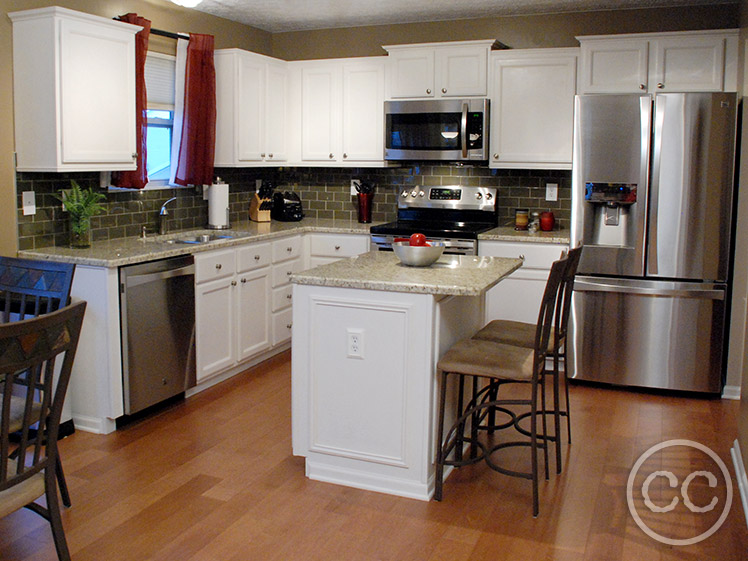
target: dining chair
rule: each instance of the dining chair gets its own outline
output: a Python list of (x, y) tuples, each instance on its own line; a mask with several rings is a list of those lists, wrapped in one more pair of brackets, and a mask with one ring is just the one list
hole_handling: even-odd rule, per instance
[[(2, 393), (0, 400), (0, 457), (9, 459), (0, 463), (0, 518), (25, 507), (45, 518), (50, 523), (58, 558), (62, 561), (70, 559), (62, 522), (57, 492), (56, 468), (59, 453), (57, 440), (63, 404), (69, 382), (86, 306), (86, 301), (78, 301), (56, 311), (19, 321), (0, 324), (0, 386)], [(21, 408), (20, 424), (10, 422), (14, 408)], [(36, 502), (43, 495), (47, 506)], [(25, 378), (25, 384), (18, 384), (17, 379), (21, 376)], [(26, 390), (19, 394), (19, 388)], [(12, 438), (15, 432), (19, 438)], [(58, 370), (55, 365), (62, 363)]]
[[(567, 267), (563, 273), (555, 308), (553, 335), (549, 342), (549, 352), (553, 365), (551, 369), (545, 369), (543, 375), (552, 375), (554, 407), (546, 411), (554, 416), (554, 435), (547, 438), (556, 443), (555, 450), (556, 472), (561, 474), (560, 417), (566, 417), (567, 431), (567, 441), (571, 444), (571, 423), (568, 374), (566, 362), (566, 347), (574, 281), (582, 251), (582, 246), (567, 251)], [(474, 335), (473, 339), (489, 340), (529, 348), (533, 348), (536, 325), (517, 321), (499, 319), (491, 321)], [(560, 404), (560, 381), (562, 377), (564, 382), (565, 398), (564, 403)]]
[[(545, 400), (537, 398), (544, 395), (544, 372), (558, 292), (567, 261), (565, 257), (553, 263), (546, 284), (536, 325), (534, 345), (530, 348), (487, 340), (468, 338), (457, 342), (438, 360), (437, 367), (441, 382), (440, 387), (435, 485), (435, 500), (442, 500), (444, 470), (445, 466), (459, 467), (484, 460), (491, 469), (507, 475), (529, 479), (532, 483), (533, 517), (539, 513), (538, 484), (538, 448), (544, 448), (546, 478), (548, 478), (547, 439)], [(530, 447), (530, 471), (521, 471), (501, 466), (493, 455), (509, 447)], [(447, 397), (451, 379), (457, 383), (455, 420), (445, 433), (448, 402)], [(529, 385), (530, 391), (527, 397), (503, 396), (498, 388), (509, 384)], [(498, 424), (484, 421), (496, 410), (508, 416), (508, 421)], [(525, 438), (519, 424), (526, 414), (530, 417), (529, 441)], [(499, 440), (492, 434), (496, 431), (513, 431), (507, 440)], [(469, 396), (467, 403), (463, 404), (466, 382)], [(538, 433), (538, 419), (541, 419), (542, 433)], [(512, 440), (517, 434), (521, 438)]]
[[(76, 264), (0, 256), (0, 324), (16, 321), (49, 313), (67, 305), (69, 301)], [(56, 468), (57, 477), (63, 503), (67, 508), (72, 505), (61, 462), (58, 457)], [(20, 423), (20, 418), (11, 414), (11, 425)], [(18, 378), (17, 383), (24, 383), (23, 378)], [(13, 409), (10, 414), (17, 411)]]

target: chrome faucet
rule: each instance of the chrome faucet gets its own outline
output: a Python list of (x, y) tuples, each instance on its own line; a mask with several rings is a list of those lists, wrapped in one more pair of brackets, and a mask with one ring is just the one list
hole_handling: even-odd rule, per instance
[(166, 209), (166, 205), (171, 202), (176, 200), (176, 197), (172, 197), (163, 203), (158, 214), (159, 232), (160, 235), (163, 235), (167, 233), (167, 224), (168, 210)]

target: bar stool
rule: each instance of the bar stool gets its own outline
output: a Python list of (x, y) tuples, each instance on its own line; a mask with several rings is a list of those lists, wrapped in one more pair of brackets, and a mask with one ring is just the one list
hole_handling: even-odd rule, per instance
[[(571, 443), (571, 425), (568, 374), (566, 364), (566, 345), (574, 282), (582, 250), (582, 246), (569, 250), (567, 257), (567, 267), (563, 274), (556, 305), (554, 321), (554, 335), (549, 342), (549, 354), (553, 360), (553, 369), (544, 369), (543, 376), (553, 375), (553, 408), (547, 412), (554, 415), (554, 435), (547, 438), (556, 442), (556, 472), (561, 473), (560, 417), (566, 417), (568, 443)], [(533, 348), (536, 326), (528, 323), (508, 320), (493, 320), (475, 334), (473, 339), (487, 340), (529, 348)], [(565, 399), (564, 403), (560, 404), (560, 380), (563, 376), (564, 381)], [(563, 375), (560, 371), (563, 363)]]
[[(538, 410), (538, 395), (543, 395), (545, 361), (549, 351), (549, 343), (557, 296), (567, 261), (565, 257), (553, 263), (541, 302), (533, 347), (529, 348), (486, 340), (464, 339), (453, 345), (438, 362), (437, 366), (441, 379), (441, 392), (439, 402), (435, 492), (435, 500), (442, 500), (444, 465), (458, 467), (485, 460), (490, 468), (503, 474), (532, 480), (533, 516), (537, 516), (539, 511), (538, 488), (538, 448), (544, 448), (546, 479), (548, 474), (546, 416), (543, 399)], [(529, 472), (512, 470), (499, 465), (491, 456), (503, 448), (529, 445), (531, 468)], [(484, 442), (478, 431), (491, 432), (502, 429), (515, 429), (522, 435), (518, 422), (527, 414), (530, 418), (529, 439), (512, 440), (495, 444)], [(457, 379), (458, 393), (456, 419), (445, 435), (446, 398), (449, 382), (453, 377)], [(530, 384), (530, 396), (526, 398), (499, 398), (499, 386), (507, 384)], [(482, 424), (490, 412), (497, 411), (507, 414), (510, 419), (499, 426), (492, 422)], [(463, 404), (464, 388), (467, 381), (472, 383), (472, 391), (467, 404)], [(470, 445), (470, 454), (465, 458), (463, 448)], [(542, 434), (538, 434), (538, 417), (542, 422)], [(511, 408), (521, 407), (526, 410), (519, 414)]]

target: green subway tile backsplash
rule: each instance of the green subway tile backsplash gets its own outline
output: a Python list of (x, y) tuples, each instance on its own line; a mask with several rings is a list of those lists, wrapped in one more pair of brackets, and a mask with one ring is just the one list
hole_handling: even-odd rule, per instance
[[(448, 185), (491, 186), (498, 188), (498, 216), (500, 225), (513, 224), (515, 207), (528, 207), (531, 212), (552, 209), (561, 227), (569, 227), (571, 203), (571, 180), (569, 171), (515, 170), (498, 170), (481, 167), (450, 165), (416, 164), (393, 168), (219, 168), (214, 174), (230, 185), (230, 221), (234, 223), (248, 220), (249, 202), (255, 191), (256, 180), (272, 181), (277, 189), (297, 192), (301, 198), (305, 214), (309, 217), (356, 220), (356, 197), (350, 195), (350, 181), (355, 178), (376, 184), (373, 208), (373, 221), (391, 221), (396, 217), (398, 195), (404, 187)], [(107, 192), (104, 204), (107, 212), (92, 219), (94, 241), (138, 236), (144, 225), (150, 233), (156, 231), (158, 210), (163, 202), (174, 196), (178, 199), (170, 205), (169, 229), (173, 231), (205, 227), (207, 220), (207, 203), (194, 188), (179, 188), (162, 190)], [(58, 174), (18, 172), (17, 177), (17, 194), (19, 249), (27, 249), (68, 244), (67, 217), (54, 195), (70, 186), (70, 179), (74, 179), (84, 188), (99, 188), (99, 172), (89, 172)], [(21, 197), (22, 191), (35, 191), (37, 210), (35, 215), (23, 216)], [(545, 183), (558, 183), (558, 202), (545, 202)]]

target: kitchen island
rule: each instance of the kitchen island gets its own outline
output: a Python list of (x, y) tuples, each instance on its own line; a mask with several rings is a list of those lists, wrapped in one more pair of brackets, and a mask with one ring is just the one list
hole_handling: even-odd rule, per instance
[(521, 266), (522, 259), (466, 256), (443, 256), (432, 266), (423, 268), (403, 267), (392, 252), (371, 252), (293, 275), (292, 400), (293, 453), (306, 458), (306, 475), (313, 479), (424, 500), (433, 496), (437, 392), (435, 365), (442, 354), (455, 342), (474, 333), (483, 322), (485, 292)]

